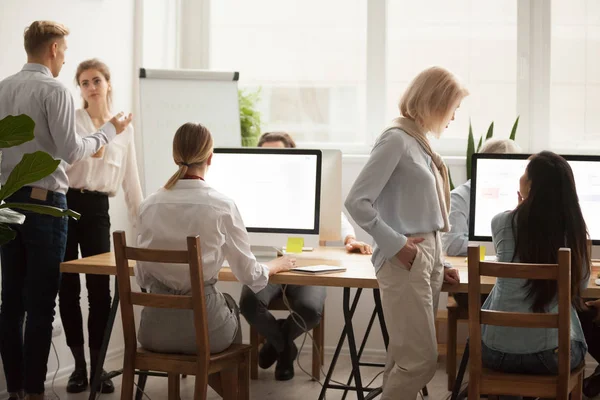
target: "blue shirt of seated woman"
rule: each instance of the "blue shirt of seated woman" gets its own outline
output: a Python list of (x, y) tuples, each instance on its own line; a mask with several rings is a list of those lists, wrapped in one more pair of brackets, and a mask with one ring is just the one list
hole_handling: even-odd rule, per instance
[[(572, 297), (571, 324), (571, 368), (575, 368), (583, 361), (587, 348), (580, 322), (575, 310), (581, 306), (580, 295), (589, 282), (590, 264), (587, 243), (587, 228), (580, 208), (572, 171), (565, 159), (551, 152), (542, 152), (531, 157), (524, 174), (520, 179), (519, 203), (516, 209), (499, 214), (492, 221), (492, 235), (498, 260), (504, 262), (545, 263), (557, 263), (558, 248), (566, 247), (571, 249), (571, 293)], [(496, 326), (482, 326), (483, 362), (485, 367), (507, 372), (541, 374), (555, 374), (558, 370), (557, 359), (558, 329), (504, 327)], [(490, 295), (484, 304), (483, 309), (514, 312), (557, 312), (557, 291), (556, 282), (506, 278), (499, 278)]]

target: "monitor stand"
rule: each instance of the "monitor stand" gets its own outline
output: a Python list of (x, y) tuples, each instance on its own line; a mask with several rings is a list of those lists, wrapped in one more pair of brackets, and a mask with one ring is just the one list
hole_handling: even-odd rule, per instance
[(251, 245), (251, 251), (259, 261), (268, 261), (273, 259), (279, 256), (284, 255), (282, 249), (270, 246)]

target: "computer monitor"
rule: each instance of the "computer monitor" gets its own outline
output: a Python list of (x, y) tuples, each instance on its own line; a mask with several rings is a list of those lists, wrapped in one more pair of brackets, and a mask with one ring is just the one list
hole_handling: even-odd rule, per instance
[(206, 181), (210, 186), (234, 200), (239, 210), (250, 237), (251, 245), (280, 248), (286, 245), (288, 237), (304, 237), (305, 246), (317, 247), (319, 238), (319, 225), (322, 155), (320, 150), (281, 149), (277, 148), (215, 148), (212, 162), (207, 172)]
[[(491, 242), (491, 221), (494, 216), (503, 211), (515, 209), (518, 201), (519, 180), (525, 171), (530, 154), (475, 154), (472, 160), (471, 189), (469, 227), (469, 240), (479, 242)], [(590, 237), (594, 246), (600, 245), (600, 193), (600, 156), (574, 155), (564, 155), (573, 171), (580, 204)]]

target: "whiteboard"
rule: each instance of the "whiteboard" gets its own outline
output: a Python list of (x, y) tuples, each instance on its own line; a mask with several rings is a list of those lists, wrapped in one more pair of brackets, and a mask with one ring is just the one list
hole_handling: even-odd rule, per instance
[(241, 147), (241, 134), (238, 95), (238, 73), (200, 70), (158, 70), (141, 68), (140, 75), (141, 146), (143, 157), (143, 175), (142, 184), (146, 196), (153, 193), (164, 185), (177, 169), (172, 157), (172, 143), (175, 131), (186, 122), (201, 123), (209, 129), (213, 137), (215, 147)]

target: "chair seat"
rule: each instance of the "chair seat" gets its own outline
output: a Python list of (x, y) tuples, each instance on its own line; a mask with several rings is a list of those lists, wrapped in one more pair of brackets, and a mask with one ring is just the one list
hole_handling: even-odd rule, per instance
[[(155, 370), (190, 375), (195, 375), (197, 367), (197, 357), (193, 355), (180, 354), (160, 353), (149, 351), (139, 346), (136, 355), (136, 363), (135, 368), (150, 371)], [(223, 365), (230, 363), (231, 359), (242, 358), (245, 353), (250, 353), (251, 349), (251, 345), (237, 344), (233, 344), (222, 352), (210, 355), (209, 374), (217, 372), (221, 370)]]
[[(481, 393), (495, 395), (518, 395), (532, 397), (542, 397), (551, 398), (555, 396), (557, 391), (557, 385), (558, 375), (552, 375), (511, 374), (483, 368), (481, 378)], [(585, 363), (581, 363), (578, 367), (571, 371), (568, 388), (570, 392), (577, 384), (578, 376), (583, 373), (585, 367)]]

